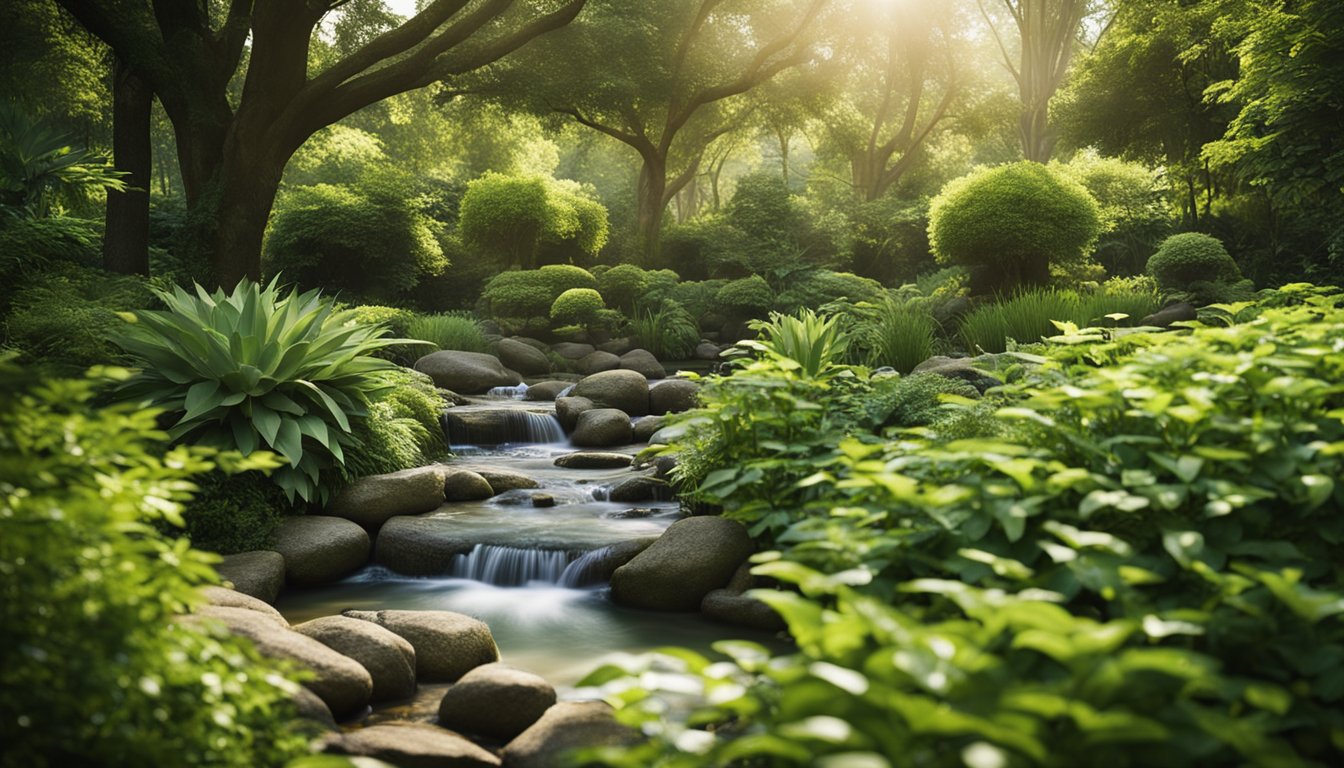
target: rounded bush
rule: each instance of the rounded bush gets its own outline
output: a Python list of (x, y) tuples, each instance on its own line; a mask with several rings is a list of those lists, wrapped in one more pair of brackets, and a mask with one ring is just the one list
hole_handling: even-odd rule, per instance
[(1147, 272), (1155, 278), (1160, 288), (1165, 291), (1187, 291), (1195, 282), (1228, 283), (1242, 279), (1239, 268), (1218, 239), (1205, 234), (1190, 232), (1169, 236), (1148, 260)]
[(774, 301), (774, 293), (764, 279), (758, 275), (727, 282), (717, 293), (715, 299), (723, 310), (739, 316), (760, 316), (768, 312)]
[(779, 295), (776, 310), (792, 313), (802, 308), (819, 309), (822, 305), (845, 298), (851, 302), (878, 302), (884, 297), (884, 289), (877, 281), (850, 273), (835, 272), (827, 270), (815, 270), (799, 277), (793, 285)]
[(597, 281), (592, 274), (581, 268), (568, 265), (549, 265), (537, 270), (512, 271), (500, 273), (487, 283), (482, 296), (485, 311), (493, 318), (522, 318), (547, 316), (551, 306), (559, 295), (572, 288), (597, 289)]
[(1084, 260), (1101, 227), (1097, 203), (1082, 186), (1038, 163), (1026, 161), (977, 171), (947, 184), (930, 205), (929, 233), (932, 250), (940, 262), (966, 266), (971, 273), (971, 292), (981, 294), (1010, 290), (1020, 285), (1042, 285), (1049, 281), (1051, 266), (1063, 267)]
[(569, 324), (586, 324), (592, 322), (605, 307), (602, 296), (596, 290), (589, 288), (573, 288), (565, 291), (556, 298), (549, 311), (550, 317), (556, 321)]

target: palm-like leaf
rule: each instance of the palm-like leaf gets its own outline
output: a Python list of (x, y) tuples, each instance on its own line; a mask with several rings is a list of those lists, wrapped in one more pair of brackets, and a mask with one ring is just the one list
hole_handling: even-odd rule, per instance
[(264, 287), (245, 280), (229, 294), (196, 288), (194, 294), (180, 288), (157, 292), (167, 311), (139, 311), (115, 341), (136, 358), (140, 371), (121, 390), (122, 398), (150, 402), (177, 417), (169, 432), (174, 439), (238, 449), (245, 454), (266, 449), (280, 454), (287, 463), (272, 475), (289, 497), (312, 501), (325, 498), (344, 463), (345, 449), (352, 444), (352, 424), (365, 417), (368, 400), (385, 386), (376, 374), (394, 365), (370, 355), (377, 349), (396, 344), (415, 344), (411, 339), (385, 339), (382, 326), (352, 323), (317, 291), (281, 293), (274, 281)]

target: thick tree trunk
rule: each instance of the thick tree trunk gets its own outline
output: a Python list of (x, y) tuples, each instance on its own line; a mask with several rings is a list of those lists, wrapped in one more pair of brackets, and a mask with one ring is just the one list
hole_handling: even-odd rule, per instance
[(1025, 104), (1019, 118), (1019, 135), (1023, 146), (1025, 159), (1044, 164), (1050, 160), (1056, 141), (1056, 136), (1048, 122), (1048, 95), (1042, 98), (1038, 97), (1035, 103)]
[(108, 191), (103, 256), (104, 267), (109, 271), (122, 274), (149, 275), (149, 190), (152, 172), (152, 153), (150, 137), (150, 119), (153, 96), (148, 86), (118, 59), (114, 65), (113, 102), (113, 155), (116, 169), (127, 174), (124, 178), (127, 188), (123, 191)]
[(666, 205), (665, 200), (667, 185), (665, 157), (646, 157), (639, 176), (637, 200), (636, 224), (642, 255), (647, 264), (654, 264), (658, 256), (662, 221)]

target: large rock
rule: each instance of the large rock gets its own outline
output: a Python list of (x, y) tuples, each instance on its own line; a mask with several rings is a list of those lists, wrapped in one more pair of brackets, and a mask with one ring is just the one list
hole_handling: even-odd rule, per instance
[(561, 357), (572, 361), (581, 359), (597, 350), (593, 345), (584, 343), (566, 342), (561, 342), (553, 345), (552, 350)]
[(304, 684), (323, 701), (338, 719), (361, 713), (371, 700), (373, 681), (367, 670), (359, 663), (314, 639), (286, 627), (260, 612), (243, 608), (208, 606), (199, 612), (204, 618), (221, 622), (231, 633), (250, 639), (262, 655), (295, 662), (314, 674)]
[(284, 584), (285, 567), (284, 558), (280, 553), (269, 550), (258, 550), (223, 556), (223, 561), (216, 566), (216, 570), (224, 581), (232, 585), (233, 589), (268, 603), (274, 602)]
[(1169, 327), (1176, 322), (1197, 320), (1198, 316), (1197, 308), (1189, 302), (1175, 302), (1164, 307), (1157, 312), (1144, 317), (1139, 324), (1143, 326), (1153, 326), (1165, 328)]
[(585, 375), (589, 375), (619, 368), (621, 361), (620, 357), (609, 352), (595, 351), (576, 361), (576, 367), (579, 372)]
[(610, 488), (608, 495), (608, 501), (623, 503), (632, 503), (656, 500), (665, 500), (671, 498), (671, 491), (665, 481), (647, 475), (637, 475), (622, 480)]
[(635, 342), (631, 338), (623, 337), (606, 341), (596, 345), (597, 350), (617, 355), (622, 355), (634, 348)]
[(487, 481), (496, 494), (504, 493), (511, 490), (539, 488), (539, 484), (536, 480), (520, 473), (504, 470), (480, 468), (474, 470)]
[(641, 416), (649, 414), (649, 390), (647, 380), (643, 374), (627, 370), (613, 370), (587, 376), (576, 385), (573, 395), (591, 400), (598, 407), (619, 409), (630, 416)]
[(708, 617), (723, 623), (769, 631), (779, 631), (787, 626), (782, 617), (765, 603), (744, 594), (758, 585), (757, 580), (751, 572), (751, 563), (743, 563), (724, 588), (712, 590), (706, 595), (701, 604), (701, 612)]
[(620, 368), (624, 370), (631, 370), (642, 374), (648, 379), (661, 379), (666, 377), (666, 370), (653, 354), (643, 349), (634, 349), (620, 356)]
[(597, 407), (593, 401), (585, 397), (568, 396), (559, 398), (555, 401), (556, 417), (562, 428), (568, 432), (572, 432), (576, 425), (579, 417), (582, 413)]
[(475, 543), (458, 535), (454, 526), (444, 524), (442, 520), (423, 517), (397, 517), (388, 521), (380, 531), (375, 543), (374, 562), (401, 574), (416, 576), (440, 575), (450, 572), (454, 556), (469, 553)]
[(610, 452), (582, 451), (559, 456), (552, 462), (559, 467), (570, 469), (606, 469), (626, 467), (633, 463), (633, 457), (626, 454)]
[(553, 768), (562, 764), (562, 756), (566, 753), (580, 748), (609, 746), (614, 747), (634, 745), (641, 740), (638, 732), (617, 722), (610, 706), (599, 701), (568, 701), (558, 703), (547, 710), (539, 720), (507, 745), (502, 752), (503, 765), (509, 768)]
[(377, 702), (402, 700), (412, 697), (416, 690), (415, 663), (415, 651), (407, 640), (376, 624), (343, 616), (327, 616), (296, 625), (293, 629), (360, 663), (369, 673), (373, 681), (372, 700)]
[(428, 723), (385, 723), (326, 737), (318, 746), (322, 751), (332, 754), (374, 758), (402, 768), (497, 768), (501, 764), (499, 758), (460, 735)]
[(331, 583), (365, 565), (369, 559), (370, 539), (364, 528), (354, 522), (338, 517), (306, 515), (286, 518), (273, 535), (273, 548), (284, 557), (286, 583), (298, 586), (310, 586)]
[(447, 690), (440, 704), (439, 721), (441, 725), (468, 733), (481, 735), (506, 742), (520, 734), (539, 719), (557, 701), (556, 690), (541, 677), (493, 662), (473, 669)]
[(693, 358), (699, 360), (716, 361), (720, 359), (720, 347), (708, 341), (701, 341), (695, 348), (693, 352)]
[(417, 611), (405, 610), (369, 611), (347, 610), (342, 615), (378, 624), (407, 639), (415, 649), (417, 679), (427, 682), (453, 682), (475, 667), (499, 660), (498, 650), (487, 624), (462, 614), (445, 611)]
[(206, 586), (201, 589), (202, 594), (209, 605), (222, 607), (239, 608), (256, 611), (269, 617), (283, 626), (288, 626), (288, 621), (272, 605), (259, 599), (233, 589), (215, 586)]
[(573, 386), (573, 382), (558, 380), (548, 380), (535, 383), (530, 385), (524, 396), (525, 401), (548, 402), (553, 401), (564, 391)]
[(498, 358), (491, 354), (461, 351), (438, 351), (420, 358), (414, 365), (414, 369), (430, 376), (437, 386), (464, 394), (482, 394), (494, 387), (517, 386), (521, 381), (521, 377), (517, 372), (507, 369)]
[(683, 379), (669, 379), (650, 386), (649, 391), (649, 411), (653, 414), (677, 413), (695, 408), (698, 403), (699, 385), (694, 382)]
[(647, 443), (653, 435), (657, 433), (664, 425), (664, 418), (660, 416), (644, 416), (634, 420), (632, 423), (632, 438), (635, 443)]
[(632, 430), (629, 416), (622, 411), (612, 408), (598, 408), (581, 413), (571, 436), (571, 442), (577, 447), (606, 447), (629, 444), (632, 439)]
[(476, 501), (490, 498), (495, 495), (496, 491), (485, 477), (473, 471), (461, 469), (453, 469), (444, 473), (444, 499), (449, 502), (468, 501)]
[(385, 474), (366, 476), (358, 479), (338, 492), (328, 507), (328, 514), (355, 522), (374, 533), (389, 519), (394, 516), (421, 514), (438, 508), (444, 502), (444, 468), (440, 466), (427, 466)]
[(525, 376), (541, 375), (550, 372), (551, 367), (550, 361), (544, 353), (535, 347), (517, 340), (509, 338), (499, 340), (496, 346), (499, 359), (504, 366)]
[(934, 356), (914, 367), (910, 374), (925, 373), (932, 373), (955, 379), (961, 380), (971, 384), (982, 394), (990, 388), (1002, 386), (1004, 382), (996, 377), (974, 368), (972, 358), (954, 358), (943, 356)]
[(741, 523), (717, 517), (706, 516), (687, 518), (673, 523), (654, 544), (613, 573), (611, 583), (613, 601), (633, 607), (665, 611), (697, 611), (707, 592), (725, 586), (739, 566), (753, 552), (753, 543)]

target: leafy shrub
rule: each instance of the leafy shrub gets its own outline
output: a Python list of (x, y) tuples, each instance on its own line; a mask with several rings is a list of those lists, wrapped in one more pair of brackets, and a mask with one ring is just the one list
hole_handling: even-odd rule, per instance
[(446, 457), (448, 447), (440, 419), (447, 406), (428, 376), (406, 368), (394, 368), (376, 374), (384, 386), (370, 401), (367, 418), (354, 425), (354, 444), (347, 454), (344, 471), (350, 479), (373, 474), (382, 474), (429, 464)]
[[(64, 217), (46, 218), (0, 218), (0, 283), (12, 290), (25, 279), (37, 276), (53, 262), (65, 262), (89, 266), (97, 265), (100, 258), (101, 229), (95, 221)], [(0, 298), (0, 311), (9, 303), (6, 298)]]
[(286, 165), (284, 178), (286, 185), (311, 186), (320, 184), (355, 185), (367, 174), (378, 172), (388, 161), (382, 142), (377, 136), (355, 127), (337, 124), (323, 128), (311, 136), (294, 154)]
[(592, 274), (578, 267), (563, 265), (549, 265), (536, 270), (512, 271), (500, 273), (488, 282), (482, 295), (482, 304), (492, 318), (547, 317), (552, 304), (559, 295), (572, 288), (597, 289), (598, 285)]
[(774, 294), (767, 282), (759, 274), (725, 283), (717, 292), (715, 298), (719, 310), (735, 318), (743, 318), (758, 317), (768, 312), (774, 301)]
[(291, 731), (293, 685), (279, 676), (275, 662), (261, 660), (248, 642), (171, 620), (200, 599), (195, 586), (217, 581), (210, 556), (156, 533), (152, 522), (176, 523), (192, 489), (189, 477), (211, 470), (212, 461), (228, 461), (232, 470), (273, 466), (273, 462), (245, 462), (191, 445), (164, 451), (155, 412), (130, 403), (95, 409), (91, 405), (100, 382), (26, 377), (0, 362), (0, 479), (0, 620), (7, 638), (0, 650), (0, 721), (4, 721), (6, 765), (152, 765), (235, 766), (278, 765), (306, 751), (306, 737)]
[(639, 346), (662, 360), (684, 360), (690, 358), (700, 339), (699, 329), (695, 321), (685, 309), (674, 301), (665, 301), (657, 309), (640, 311), (630, 322), (630, 329)]
[(316, 291), (279, 293), (274, 281), (265, 288), (244, 279), (230, 294), (198, 288), (194, 296), (180, 289), (155, 292), (168, 311), (139, 311), (113, 340), (134, 358), (140, 370), (119, 392), (120, 399), (159, 406), (174, 420), (168, 434), (176, 441), (239, 451), (245, 456), (264, 449), (274, 450), (288, 462), (271, 476), (290, 501), (323, 502), (339, 483), (346, 449), (352, 445), (352, 424), (365, 418), (368, 399), (386, 385), (375, 375), (393, 365), (370, 355), (378, 349), (409, 340), (381, 338), (382, 330), (353, 322)]
[(1133, 162), (1098, 156), (1094, 151), (1078, 155), (1067, 164), (1054, 167), (1082, 185), (1098, 203), (1101, 228), (1095, 248), (1095, 257), (1108, 273), (1130, 275), (1142, 272), (1146, 259), (1160, 240), (1168, 234), (1173, 224), (1172, 210), (1166, 199), (1168, 189), (1161, 172)]
[(279, 200), (266, 238), (263, 265), (267, 276), (281, 275), (305, 288), (321, 288), (379, 301), (397, 300), (416, 286), (422, 278), (440, 273), (447, 267), (433, 221), (421, 213), (413, 195), (406, 194), (414, 182), (406, 176), (385, 170), (367, 175), (355, 184), (341, 186), (325, 184), (290, 189)]
[[(440, 350), (455, 350), (477, 352), (489, 352), (490, 346), (479, 323), (470, 313), (457, 312), (413, 316), (406, 325), (406, 338), (429, 342)], [(429, 350), (419, 347), (419, 355), (426, 354)]]
[[(348, 308), (352, 322), (367, 326), (380, 326), (386, 329), (389, 334), (398, 337), (407, 337), (416, 338), (409, 333), (409, 326), (417, 317), (416, 313), (405, 309), (380, 305), (359, 305)], [(430, 350), (426, 345), (416, 344), (405, 344), (385, 347), (374, 352), (374, 356), (408, 366)]]
[[(1344, 729), (1344, 673), (1332, 662), (1344, 653), (1344, 582), (1335, 564), (1344, 552), (1344, 489), (1336, 480), (1344, 470), (1344, 395), (1335, 384), (1344, 353), (1328, 345), (1344, 331), (1344, 297), (1293, 290), (1297, 304), (1256, 310), (1245, 324), (1174, 334), (1141, 334), (1049, 347), (1043, 363), (997, 391), (999, 438), (947, 443), (909, 431), (889, 442), (796, 431), (846, 407), (852, 393), (812, 387), (809, 401), (790, 409), (792, 428), (765, 414), (768, 431), (790, 431), (786, 452), (744, 430), (718, 450), (737, 459), (701, 476), (728, 513), (760, 530), (777, 530), (779, 551), (757, 555), (755, 573), (792, 587), (752, 592), (786, 618), (799, 652), (778, 656), (749, 642), (717, 645), (732, 661), (714, 664), (688, 651), (657, 659), (642, 684), (704, 693), (678, 703), (692, 719), (668, 722), (666, 700), (631, 684), (624, 670), (605, 666), (587, 679), (656, 738), (630, 751), (596, 756), (608, 765), (808, 764), (829, 757), (883, 764), (881, 756), (923, 754), (928, 765), (1092, 765), (1103, 743), (1108, 765), (1335, 765), (1344, 753), (1334, 734)], [(737, 423), (740, 397), (696, 414), (703, 424)], [(770, 390), (758, 382), (753, 391), (784, 391), (789, 377), (775, 370)]]
[(848, 211), (853, 230), (853, 269), (855, 273), (890, 285), (910, 281), (917, 275), (924, 273), (935, 267), (929, 244), (928, 225), (928, 200), (923, 198), (912, 200), (900, 195), (891, 194), (877, 200), (854, 204)]
[(814, 270), (790, 276), (789, 287), (778, 295), (775, 304), (778, 311), (789, 313), (805, 308), (818, 309), (828, 303), (843, 299), (853, 302), (876, 302), (884, 298), (885, 293), (881, 285), (874, 280), (849, 273), (834, 272), (827, 270)]
[(263, 549), (269, 547), (271, 534), (282, 521), (289, 506), (279, 488), (259, 471), (230, 475), (215, 471), (199, 481), (199, 489), (186, 504), (183, 513), (186, 534), (194, 548), (224, 554)]
[(597, 277), (599, 291), (607, 303), (613, 307), (632, 314), (637, 304), (651, 304), (667, 297), (679, 281), (678, 274), (669, 270), (646, 270), (631, 264), (620, 264), (605, 270)]
[(6, 342), (21, 351), (29, 362), (50, 367), (60, 373), (73, 374), (95, 365), (121, 362), (124, 358), (110, 339), (124, 324), (116, 313), (155, 305), (155, 299), (142, 278), (112, 274), (71, 264), (56, 264), (15, 292), (11, 300), (11, 312), (6, 322)]
[(1194, 282), (1232, 283), (1241, 279), (1239, 269), (1220, 241), (1213, 237), (1201, 233), (1187, 232), (1168, 237), (1148, 260), (1147, 272), (1153, 276), (1163, 291), (1188, 291)]
[(941, 395), (948, 394), (966, 398), (979, 398), (979, 391), (967, 382), (931, 373), (920, 373), (902, 377), (888, 376), (877, 379), (865, 406), (868, 418), (874, 430), (892, 426), (901, 427), (929, 426), (943, 413)]
[(668, 298), (684, 308), (698, 323), (707, 315), (718, 310), (717, 299), (718, 291), (728, 284), (726, 280), (707, 280), (682, 282), (670, 289)]
[[(1083, 295), (1070, 291), (1044, 289), (1024, 292), (1011, 298), (979, 306), (962, 318), (960, 329), (962, 338), (968, 350), (979, 350), (996, 353), (1006, 351), (1009, 339), (1022, 343), (1034, 343), (1047, 336), (1055, 335), (1058, 331), (1053, 321), (1072, 323), (1078, 326), (1131, 325), (1161, 307), (1157, 293), (1144, 290), (1103, 290)], [(1127, 316), (1117, 319), (1106, 318), (1113, 313)]]
[(608, 231), (607, 210), (576, 184), (567, 184), (539, 176), (511, 176), (490, 172), (470, 182), (460, 204), (458, 231), (464, 243), (490, 256), (502, 267), (534, 268), (539, 265), (539, 251), (543, 244), (569, 251), (568, 256), (593, 257), (606, 242)]
[(704, 216), (685, 223), (669, 227), (661, 238), (657, 265), (675, 270), (683, 280), (694, 281), (746, 276), (754, 273), (747, 256), (754, 248), (749, 237), (720, 216)]
[(556, 298), (549, 311), (550, 318), (558, 323), (588, 325), (597, 320), (599, 314), (605, 307), (602, 295), (596, 290), (589, 288), (572, 288), (563, 292)]
[(931, 247), (940, 262), (964, 266), (971, 272), (971, 293), (980, 294), (1009, 291), (1019, 285), (1044, 285), (1049, 281), (1051, 268), (1071, 265), (1083, 261), (1101, 226), (1096, 203), (1083, 187), (1038, 163), (1021, 162), (992, 168), (982, 169), (949, 183), (930, 205), (929, 231)]
[(855, 338), (850, 359), (854, 362), (874, 367), (888, 366), (901, 373), (906, 373), (933, 355), (937, 325), (931, 314), (917, 302), (903, 303), (887, 297), (873, 304), (860, 304), (847, 312)]
[(125, 181), (108, 160), (81, 146), (74, 139), (51, 128), (11, 103), (0, 103), (0, 217), (44, 217), (74, 209), (87, 209), (108, 190), (126, 190)]

